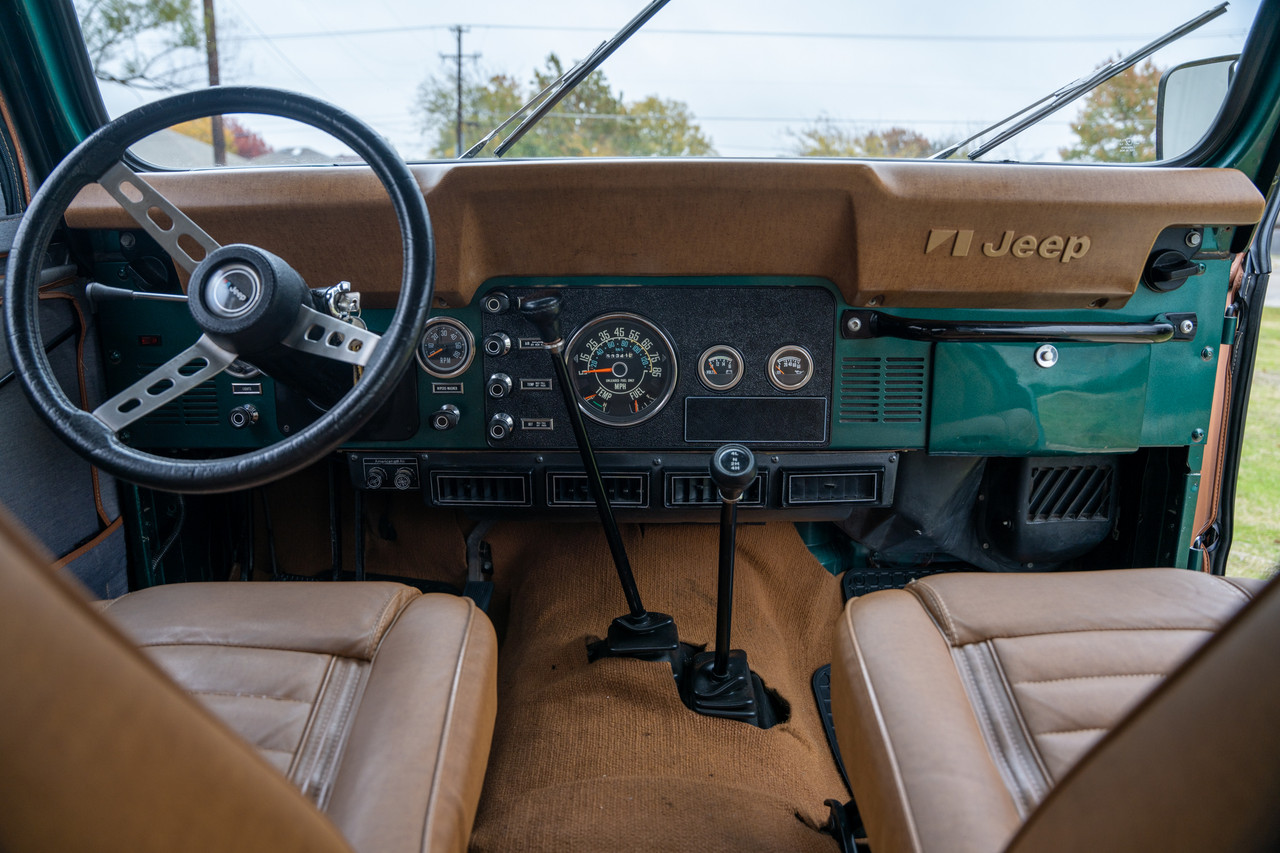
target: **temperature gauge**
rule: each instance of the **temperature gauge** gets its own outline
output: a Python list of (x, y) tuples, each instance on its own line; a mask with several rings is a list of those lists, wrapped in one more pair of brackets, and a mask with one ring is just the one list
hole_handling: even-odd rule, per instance
[(794, 391), (803, 387), (812, 379), (813, 359), (808, 350), (798, 345), (787, 345), (776, 350), (770, 358), (768, 371), (770, 379), (774, 386), (783, 391)]
[(731, 346), (723, 345), (716, 345), (703, 352), (700, 358), (700, 377), (703, 384), (710, 389), (720, 391), (728, 390), (734, 387), (741, 381), (744, 370), (744, 361), (740, 352)]

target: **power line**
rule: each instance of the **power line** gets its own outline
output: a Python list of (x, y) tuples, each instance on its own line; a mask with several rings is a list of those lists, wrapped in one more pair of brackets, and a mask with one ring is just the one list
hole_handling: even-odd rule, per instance
[[(1153, 34), (1101, 34), (1059, 35), (1033, 34), (1021, 35), (963, 34), (872, 33), (741, 30), (646, 28), (643, 34), (686, 35), (696, 36), (881, 41), (1014, 43), (1085, 43), (1151, 39)], [(469, 29), (603, 33), (614, 32), (606, 28), (568, 25), (472, 24), (459, 25), (428, 24), (295, 32), (237, 36), (234, 40), (247, 41), (263, 39), (302, 39), (395, 34), (452, 29), (458, 25)], [(1190, 39), (1219, 38), (1243, 39), (1245, 31), (1198, 32), (1185, 38)]]
[(468, 28), (460, 25), (455, 25), (450, 28), (456, 36), (456, 52), (452, 54), (440, 54), (442, 59), (454, 59), (456, 63), (455, 78), (456, 82), (455, 157), (460, 157), (463, 151), (463, 77), (462, 64), (464, 59), (478, 60), (480, 53), (462, 54), (462, 40), (464, 33), (468, 32)]

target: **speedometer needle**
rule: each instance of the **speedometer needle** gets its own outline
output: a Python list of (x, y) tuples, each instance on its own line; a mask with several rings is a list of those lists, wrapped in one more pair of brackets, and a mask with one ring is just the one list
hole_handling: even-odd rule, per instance
[(585, 370), (580, 372), (580, 375), (599, 373), (609, 373), (613, 372), (611, 368), (605, 368), (603, 369), (599, 369)]

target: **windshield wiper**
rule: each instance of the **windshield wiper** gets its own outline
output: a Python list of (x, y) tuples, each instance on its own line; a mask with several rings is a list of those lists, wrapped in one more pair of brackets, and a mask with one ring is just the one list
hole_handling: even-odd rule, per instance
[(947, 159), (969, 143), (1017, 119), (1015, 123), (966, 155), (970, 160), (974, 160), (1035, 124), (1045, 117), (1063, 108), (1076, 99), (1127, 70), (1158, 50), (1225, 13), (1228, 3), (1224, 2), (1180, 26), (1131, 54), (1102, 67), (1089, 76), (1072, 82), (1024, 107), (1011, 115), (987, 127), (975, 134), (933, 155), (928, 159)]
[(495, 157), (500, 157), (519, 141), (525, 134), (566, 96), (593, 72), (615, 51), (667, 4), (670, 0), (652, 0), (643, 10), (613, 36), (601, 43), (585, 58), (577, 63), (537, 94), (460, 156), (459, 159), (472, 159), (498, 134), (532, 107), (538, 104), (495, 150)]

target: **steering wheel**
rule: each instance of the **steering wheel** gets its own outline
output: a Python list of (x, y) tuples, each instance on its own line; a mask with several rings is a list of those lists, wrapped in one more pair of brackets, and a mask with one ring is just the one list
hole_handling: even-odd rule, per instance
[[(156, 489), (184, 493), (212, 493), (252, 487), (292, 473), (331, 452), (358, 430), (388, 399), (411, 362), (428, 317), (434, 280), (434, 242), (423, 194), (408, 167), (387, 142), (363, 122), (331, 104), (297, 93), (257, 87), (215, 87), (154, 101), (116, 119), (91, 134), (54, 169), (34, 197), (19, 226), (9, 257), (3, 296), (4, 325), (15, 370), (35, 410), (64, 441), (93, 464), (125, 480)], [(403, 243), (403, 278), (394, 317), (380, 336), (312, 307), (311, 293), (298, 273), (273, 254), (246, 244), (220, 245), (121, 160), (127, 148), (142, 138), (181, 122), (213, 114), (255, 113), (290, 118), (328, 132), (360, 155), (382, 183), (393, 205)], [(102, 185), (190, 276), (187, 303), (202, 336), (187, 349), (90, 412), (80, 409), (60, 388), (43, 348), (37, 313), (41, 257), (69, 204), (80, 190), (94, 181)], [(283, 347), (364, 369), (358, 383), (314, 422), (275, 444), (238, 455), (214, 459), (177, 459), (150, 454), (127, 446), (118, 432), (222, 371), (238, 357), (276, 351)]]

